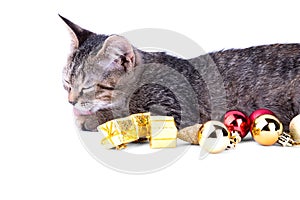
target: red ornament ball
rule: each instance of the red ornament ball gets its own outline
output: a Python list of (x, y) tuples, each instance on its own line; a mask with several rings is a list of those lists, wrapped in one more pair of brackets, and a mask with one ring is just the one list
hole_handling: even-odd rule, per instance
[(254, 120), (262, 115), (268, 114), (271, 115), (275, 116), (275, 115), (271, 110), (267, 109), (257, 109), (259, 110), (255, 110), (254, 113), (253, 111), (249, 117), (251, 125), (253, 123), (254, 121)]
[(238, 133), (242, 139), (243, 138), (246, 136), (250, 129), (250, 121), (247, 115), (242, 112), (236, 110), (232, 110), (227, 112), (224, 117), (224, 123), (227, 128), (230, 132), (238, 132)]

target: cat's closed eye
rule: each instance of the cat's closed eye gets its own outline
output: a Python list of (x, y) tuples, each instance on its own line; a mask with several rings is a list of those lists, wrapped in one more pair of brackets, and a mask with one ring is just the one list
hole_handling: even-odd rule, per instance
[(93, 92), (95, 90), (95, 86), (93, 85), (94, 86), (87, 87), (82, 89), (82, 92), (85, 93)]
[(99, 90), (103, 89), (101, 90), (114, 90), (114, 87), (101, 84), (97, 84), (97, 89)]

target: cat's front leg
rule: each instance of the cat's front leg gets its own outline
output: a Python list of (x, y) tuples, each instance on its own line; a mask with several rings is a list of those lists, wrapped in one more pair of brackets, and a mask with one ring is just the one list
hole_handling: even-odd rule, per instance
[(82, 131), (97, 131), (97, 127), (100, 125), (98, 121), (97, 115), (95, 114), (91, 114), (93, 115), (84, 115), (76, 116), (76, 124), (78, 128)]

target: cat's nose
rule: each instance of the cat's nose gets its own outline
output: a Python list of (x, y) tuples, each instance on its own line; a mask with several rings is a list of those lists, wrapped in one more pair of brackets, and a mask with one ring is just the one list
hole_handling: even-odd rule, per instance
[(70, 104), (75, 105), (77, 103), (77, 99), (78, 97), (74, 92), (70, 91), (68, 96), (68, 100)]
[(69, 103), (73, 105), (73, 107), (76, 103), (76, 101), (70, 101), (69, 99)]

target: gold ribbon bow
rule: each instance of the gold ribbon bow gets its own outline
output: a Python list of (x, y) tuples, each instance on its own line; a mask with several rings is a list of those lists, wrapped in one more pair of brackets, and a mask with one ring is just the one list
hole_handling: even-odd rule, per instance
[(119, 132), (116, 128), (114, 122), (115, 121), (110, 121), (103, 124), (98, 127), (98, 129), (106, 136), (101, 140), (101, 144), (105, 146), (107, 148), (118, 147), (118, 146), (123, 144), (122, 139), (120, 136)]
[(118, 149), (122, 149), (126, 147), (126, 143), (128, 143), (136, 140), (139, 139), (138, 135), (134, 126), (133, 125), (131, 118), (123, 118), (115, 120), (114, 120), (106, 122), (106, 123), (99, 126), (98, 129), (100, 131), (106, 136), (102, 139), (101, 144), (103, 145), (107, 148), (111, 148), (115, 147)]

